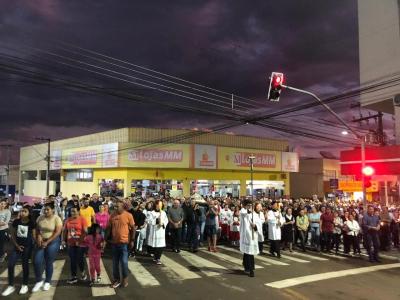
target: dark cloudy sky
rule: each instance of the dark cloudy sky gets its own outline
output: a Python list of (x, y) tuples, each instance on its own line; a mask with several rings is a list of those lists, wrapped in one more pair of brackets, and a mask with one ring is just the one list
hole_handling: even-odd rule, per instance
[[(265, 101), (267, 85), (266, 78), (271, 71), (281, 71), (285, 73), (288, 84), (313, 91), (324, 97), (331, 96), (358, 85), (358, 49), (357, 6), (355, 0), (301, 0), (269, 1), (263, 0), (241, 1), (216, 0), (204, 1), (94, 1), (74, 0), (64, 1), (44, 0), (30, 1), (2, 0), (0, 6), (0, 52), (36, 62), (44, 66), (34, 66), (37, 71), (55, 70), (68, 78), (95, 83), (106, 88), (122, 88), (163, 101), (174, 101), (178, 103), (191, 103), (186, 99), (148, 91), (142, 87), (113, 80), (82, 71), (77, 71), (54, 62), (54, 58), (44, 52), (38, 53), (25, 47), (36, 47), (52, 53), (62, 53), (57, 43), (61, 41), (103, 53), (112, 57), (244, 97), (257, 100), (258, 112), (270, 112), (313, 100), (286, 91), (279, 104)], [(0, 71), (0, 109), (2, 116), (0, 120), (0, 144), (8, 143), (18, 145), (30, 144), (35, 136), (48, 136), (54, 139), (79, 135), (114, 128), (133, 126), (205, 128), (228, 121), (206, 115), (182, 113), (168, 110), (161, 105), (143, 105), (103, 95), (90, 95), (75, 91), (68, 91), (20, 82), (16, 77)], [(275, 137), (292, 138), (292, 144), (306, 154), (332, 146), (250, 125), (234, 128), (232, 132)], [(341, 129), (313, 124), (312, 119), (331, 119), (319, 109), (298, 112), (309, 114), (291, 119), (281, 116), (278, 120), (316, 128), (327, 134), (334, 134)], [(353, 113), (349, 111), (351, 99), (333, 105), (347, 118), (351, 118)], [(196, 103), (197, 107), (213, 110), (211, 105)], [(0, 159), (5, 159), (2, 152)]]

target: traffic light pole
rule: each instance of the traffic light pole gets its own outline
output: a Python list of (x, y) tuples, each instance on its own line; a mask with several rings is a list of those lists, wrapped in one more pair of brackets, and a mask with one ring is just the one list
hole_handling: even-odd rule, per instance
[[(314, 93), (304, 90), (292, 87), (285, 85), (281, 85), (283, 89), (284, 88), (304, 94), (308, 95), (312, 97), (316, 100), (332, 115), (350, 132), (352, 133), (355, 138), (359, 141), (360, 141), (361, 147), (361, 157), (362, 171), (366, 164), (365, 149), (365, 137), (361, 135), (347, 124), (347, 122), (342, 118), (325, 103), (316, 95)], [(362, 176), (362, 181), (363, 201), (363, 205), (366, 206), (366, 193), (365, 180), (365, 176), (363, 172), (361, 172)]]

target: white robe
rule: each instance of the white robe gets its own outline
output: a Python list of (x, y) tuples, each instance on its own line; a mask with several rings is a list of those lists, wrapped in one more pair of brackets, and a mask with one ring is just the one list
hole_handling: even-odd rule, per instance
[(259, 253), (258, 242), (258, 233), (254, 230), (254, 234), (251, 226), (252, 218), (255, 220), (257, 217), (256, 213), (252, 213), (248, 213), (247, 209), (242, 208), (240, 212), (240, 252), (251, 255), (256, 255)]
[[(165, 229), (168, 223), (168, 218), (165, 212), (163, 211), (158, 212), (154, 211), (150, 211), (152, 212), (148, 212), (148, 216), (146, 221), (148, 229), (147, 244), (148, 245), (155, 248), (161, 248), (166, 246), (165, 235)], [(156, 223), (157, 218), (160, 218), (160, 214), (161, 216), (161, 222), (158, 226)], [(165, 226), (160, 226), (160, 225), (164, 225)]]
[(224, 208), (222, 211), (221, 209), (220, 215), (220, 219), (222, 224), (230, 224), (231, 220), (233, 216), (233, 212), (230, 209), (226, 211)]
[[(271, 209), (268, 213), (267, 217), (268, 221), (268, 236), (269, 240), (281, 240), (281, 228), (285, 222), (284, 218), (279, 210), (275, 211)], [(279, 225), (280, 222), (280, 227)]]
[(257, 216), (254, 220), (255, 225), (256, 223), (257, 228), (258, 238), (258, 242), (264, 242), (263, 224), (265, 223), (265, 217), (263, 211), (259, 212), (261, 213), (255, 213), (255, 216)]

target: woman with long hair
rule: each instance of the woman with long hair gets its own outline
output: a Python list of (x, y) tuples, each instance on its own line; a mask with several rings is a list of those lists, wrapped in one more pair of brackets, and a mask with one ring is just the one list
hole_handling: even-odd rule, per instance
[[(36, 284), (32, 290), (33, 293), (38, 292), (41, 288), (45, 291), (49, 290), (51, 286), (51, 281), (53, 273), (53, 264), (60, 247), (60, 236), (62, 229), (62, 221), (60, 217), (54, 213), (54, 203), (50, 202), (44, 205), (44, 214), (37, 219), (36, 226), (37, 230), (36, 239), (36, 249), (34, 257), (34, 267), (36, 280)], [(46, 276), (44, 282), (42, 276), (44, 267)]]
[(35, 235), (35, 229), (36, 225), (32, 219), (31, 210), (29, 206), (24, 206), (20, 212), (19, 217), (13, 221), (11, 228), (11, 241), (13, 246), (8, 259), (8, 286), (2, 294), (2, 296), (7, 296), (13, 293), (15, 290), (14, 284), (15, 266), (18, 260), (21, 259), (22, 263), (23, 274), (22, 285), (19, 294), (22, 295), (28, 293), (29, 267), (29, 260), (31, 256), (33, 247), (33, 243)]

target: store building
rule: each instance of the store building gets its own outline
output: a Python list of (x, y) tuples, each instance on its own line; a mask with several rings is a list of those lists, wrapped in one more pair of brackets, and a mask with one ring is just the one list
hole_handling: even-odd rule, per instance
[[(8, 183), (8, 192), (9, 194), (14, 195), (17, 190), (19, 178), (19, 166), (17, 165), (0, 165), (0, 195), (6, 194), (7, 185)], [(9, 171), (7, 175), (7, 172), (7, 168), (9, 168)]]
[[(93, 193), (122, 196), (168, 193), (173, 196), (188, 196), (194, 192), (204, 195), (224, 196), (229, 195), (236, 197), (250, 194), (250, 167), (248, 159), (250, 154), (254, 154), (254, 193), (275, 197), (279, 197), (290, 194), (289, 173), (298, 171), (298, 157), (296, 153), (287, 152), (289, 142), (281, 140), (175, 129), (123, 128), (84, 136), (51, 142), (50, 194), (54, 194), (60, 191), (69, 198), (72, 194)], [(44, 197), (46, 186), (46, 163), (47, 143), (20, 148), (20, 193), (26, 198)]]

